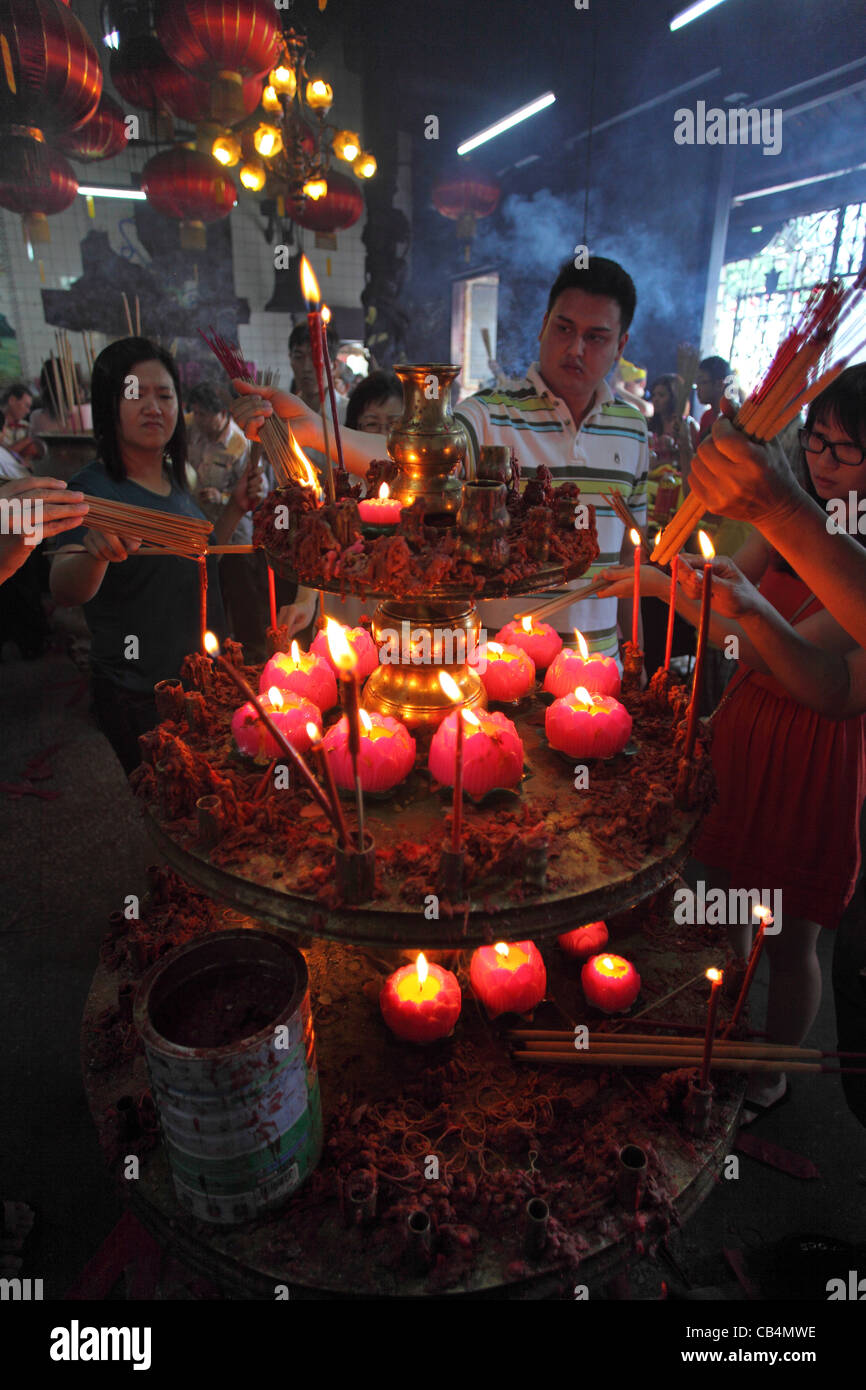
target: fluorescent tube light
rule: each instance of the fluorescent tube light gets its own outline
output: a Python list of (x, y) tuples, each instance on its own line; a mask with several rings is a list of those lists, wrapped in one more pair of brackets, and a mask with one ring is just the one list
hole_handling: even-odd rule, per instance
[(700, 17), (719, 4), (724, 0), (696, 0), (696, 2), (677, 14), (669, 23), (670, 32), (674, 32)]
[(146, 200), (146, 194), (142, 191), (134, 189), (122, 189), (105, 186), (92, 186), (80, 185), (78, 189), (79, 195), (86, 196), (114, 198), (132, 200)]
[(866, 169), (866, 163), (855, 166), (782, 184), (737, 195), (733, 199), (732, 206), (739, 206), (748, 201), (805, 186), (833, 179)]
[(553, 92), (549, 91), (534, 101), (520, 108), (493, 125), (483, 130), (460, 145), (457, 150), (458, 156), (466, 153), (533, 115), (555, 102), (556, 98)]

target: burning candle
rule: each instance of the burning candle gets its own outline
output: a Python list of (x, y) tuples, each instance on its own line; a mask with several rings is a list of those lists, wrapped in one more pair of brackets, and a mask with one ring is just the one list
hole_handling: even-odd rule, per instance
[(455, 974), (436, 965), (429, 965), (422, 952), (415, 963), (402, 967), (388, 978), (380, 994), (380, 1007), (385, 1023), (398, 1038), (415, 1043), (430, 1043), (451, 1033), (461, 1010), (461, 992)]
[[(452, 850), (456, 855), (460, 853), (462, 816), (462, 802), (464, 771), (464, 748), (465, 736), (463, 710), (459, 704), (453, 717), (455, 721), (454, 738), (454, 759), (451, 776), (448, 780), (453, 782), (452, 817)], [(459, 702), (463, 699), (459, 687), (447, 672), (439, 671), (439, 683), (444, 693), (454, 701)], [(431, 769), (433, 755), (431, 746)]]
[[(378, 649), (369, 632), (361, 626), (349, 629), (343, 629), (346, 640), (355, 658), (358, 679), (363, 681), (379, 666), (379, 656)], [(310, 646), (310, 652), (322, 657), (336, 673), (338, 669), (333, 661), (325, 630), (319, 630)]]
[(766, 929), (774, 920), (769, 909), (759, 904), (752, 911), (759, 920), (758, 930), (751, 949), (743, 982), (730, 1020), (722, 1036), (727, 1039), (737, 1022), (748, 995), (749, 990), (763, 950)]
[(678, 577), (679, 556), (676, 552), (671, 560), (671, 585), (666, 635), (664, 663), (664, 670), (669, 672), (672, 650), (672, 645), (674, 625), (676, 610), (676, 596)]
[(273, 570), (269, 564), (267, 568), (268, 578), (269, 608), (270, 616), (270, 624), (272, 629), (276, 631), (277, 625), (277, 612), (275, 588), (275, 579)]
[(712, 982), (709, 1003), (699, 1084), (699, 1089), (706, 1090), (709, 1084), (709, 1075), (711, 1064), (713, 1043), (716, 1027), (723, 975), (718, 969), (710, 968), (705, 972), (708, 979)]
[(537, 668), (544, 669), (548, 667), (562, 647), (562, 640), (558, 633), (547, 623), (534, 621), (530, 614), (519, 620), (514, 620), (505, 625), (496, 635), (496, 641), (506, 645), (515, 645), (527, 652)]
[[(523, 774), (524, 752), (522, 743), (514, 723), (500, 712), (464, 710), (461, 715), (464, 722), (462, 772), (464, 789), (472, 796), (479, 796), (496, 787), (512, 787), (519, 783)], [(437, 729), (431, 742), (428, 765), (432, 776), (441, 785), (455, 785), (458, 733), (457, 716), (455, 712), (446, 716)]]
[(339, 469), (344, 473), (346, 472), (343, 455), (335, 386), (328, 342), (327, 328), (331, 320), (331, 312), (327, 305), (323, 304), (321, 310), (321, 317), (323, 328), (321, 339), (328, 391), (334, 428), (336, 450)]
[(352, 765), (358, 826), (357, 841), (359, 853), (364, 853), (366, 846), (363, 793), (360, 769), (361, 736), (360, 699), (356, 657), (346, 638), (344, 630), (339, 623), (329, 618), (326, 624), (326, 633), (332, 659), (339, 676), (342, 702), (347, 723), (347, 742)]
[(608, 941), (608, 930), (604, 921), (595, 921), (557, 937), (557, 943), (568, 955), (575, 959), (584, 961), (602, 951)]
[(608, 1014), (626, 1012), (637, 999), (641, 986), (640, 977), (634, 967), (623, 957), (610, 954), (596, 955), (586, 962), (581, 972), (581, 984), (587, 1003)]
[(317, 654), (300, 651), (297, 641), (292, 640), (290, 653), (277, 652), (265, 665), (259, 684), (260, 691), (265, 692), (275, 685), (280, 690), (292, 692), (310, 701), (322, 711), (329, 709), (337, 703), (338, 694), (335, 674), (330, 664)]
[(559, 697), (564, 696), (581, 686), (592, 694), (617, 697), (620, 691), (621, 681), (616, 661), (609, 657), (590, 655), (584, 635), (575, 628), (575, 637), (578, 644), (578, 651), (563, 647), (547, 669), (543, 685), (543, 690)]
[(505, 1012), (524, 1013), (534, 1008), (544, 997), (546, 990), (546, 970), (540, 953), (531, 940), (508, 944), (501, 942), (477, 949), (473, 955), (470, 968), (470, 981), (473, 991), (491, 1019)]
[(479, 648), (477, 659), (469, 664), (476, 666), (489, 700), (505, 703), (514, 702), (526, 694), (534, 685), (536, 674), (534, 662), (523, 649), (515, 645), (505, 646), (497, 642), (488, 642)]
[(715, 553), (711, 540), (702, 529), (698, 534), (699, 542), (706, 562), (703, 568), (703, 585), (693, 681), (690, 701), (687, 714), (687, 724), (677, 785), (677, 797), (682, 797), (686, 789), (690, 761), (696, 740), (699, 705), (712, 599), (712, 560)]
[[(306, 728), (309, 722), (319, 731), (321, 716), (317, 707), (307, 700), (272, 686), (260, 703), (286, 740), (303, 753), (310, 749), (310, 738)], [(248, 702), (234, 712), (231, 723), (232, 734), (240, 752), (259, 761), (269, 761), (279, 756), (282, 750), (251, 704)]]
[(208, 628), (207, 617), (207, 591), (208, 587), (207, 564), (207, 558), (205, 554), (198, 557), (199, 589), (200, 613), (201, 648), (203, 653), (207, 651), (205, 640)]
[(312, 750), (320, 764), (329, 801), (333, 811), (342, 848), (348, 852), (351, 848), (351, 844), (343, 810), (339, 800), (329, 757), (324, 747), (321, 729), (316, 722), (311, 721), (305, 726)]
[(577, 758), (610, 757), (620, 752), (629, 740), (632, 728), (632, 718), (625, 706), (612, 697), (595, 695), (580, 687), (568, 695), (556, 700), (547, 708), (545, 716), (545, 731), (550, 746)]
[[(361, 729), (358, 767), (363, 790), (367, 792), (382, 792), (388, 790), (407, 778), (415, 764), (416, 744), (405, 725), (390, 717), (359, 710)], [(349, 745), (349, 731), (348, 722), (345, 716), (328, 730), (324, 740), (324, 751), (330, 758), (336, 785), (349, 790), (354, 784), (354, 774)]]
[(330, 501), (334, 502), (336, 497), (331, 460), (327, 418), (325, 404), (323, 342), (325, 332), (319, 308), (320, 302), (320, 294), (317, 279), (307, 258), (302, 255), (300, 265), (302, 291), (306, 301), (311, 353), (316, 374), (322, 421), (326, 465), (325, 472), (327, 493)]
[(384, 481), (380, 486), (377, 498), (364, 499), (358, 503), (358, 509), (361, 520), (365, 525), (374, 525), (378, 527), (396, 527), (401, 518), (402, 504), (397, 498), (391, 499), (389, 485)]
[(632, 622), (632, 642), (635, 648), (638, 648), (640, 606), (640, 576), (641, 554), (641, 537), (635, 528), (630, 529), (630, 538), (635, 547), (634, 556), (634, 584)]

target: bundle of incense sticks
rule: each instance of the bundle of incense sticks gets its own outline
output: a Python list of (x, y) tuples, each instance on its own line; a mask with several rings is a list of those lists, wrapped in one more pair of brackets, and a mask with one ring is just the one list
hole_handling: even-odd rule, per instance
[(211, 522), (117, 502), (98, 497), (85, 495), (84, 500), (88, 504), (87, 525), (94, 529), (115, 534), (137, 537), (162, 550), (192, 557), (204, 554), (207, 550), (209, 537), (213, 529)]
[(70, 419), (74, 433), (81, 429), (80, 407), (82, 402), (82, 393), (79, 387), (76, 365), (74, 361), (68, 335), (64, 331), (55, 332), (55, 343), (58, 355), (50, 354), (51, 371), (48, 378), (52, 409), (56, 419), (64, 424)]
[[(273, 413), (264, 422), (260, 431), (260, 437), (281, 487), (293, 482), (307, 485), (309, 481), (306, 470), (292, 438), (287, 422)], [(256, 373), (254, 365), (245, 361), (235, 347), (211, 328), (209, 336), (199, 330), (200, 335), (219, 361), (231, 379), (240, 379), (255, 385), (272, 384), (266, 380), (260, 380)]]
[(613, 491), (608, 494), (602, 494), (612, 507), (618, 517), (623, 523), (627, 531), (633, 528), (639, 535), (643, 547), (649, 555), (651, 548), (646, 529), (640, 525), (628, 505), (618, 492)]
[[(866, 272), (864, 268), (846, 292), (838, 281), (816, 287), (811, 293), (798, 323), (783, 341), (762, 381), (750, 394), (735, 416), (733, 424), (757, 442), (765, 442), (775, 437), (819, 394), (834, 380), (864, 344), (857, 341), (859, 323), (853, 312), (866, 289)], [(651, 558), (664, 565), (682, 548), (703, 512), (703, 503), (692, 493), (681, 505), (655, 545)], [(844, 354), (831, 365), (829, 358), (833, 344)]]
[[(587, 1048), (576, 1050), (574, 1033), (561, 1030), (517, 1029), (507, 1035), (514, 1045), (512, 1055), (516, 1060), (576, 1066), (598, 1065), (613, 1068), (637, 1067), (667, 1070), (694, 1067), (701, 1063), (705, 1045), (703, 1038), (599, 1032), (589, 1034)], [(830, 1060), (864, 1060), (866, 1054), (829, 1052), (773, 1043), (756, 1043), (716, 1039), (712, 1047), (712, 1069), (744, 1072), (783, 1069), (787, 1072), (857, 1072), (858, 1068), (829, 1065)]]

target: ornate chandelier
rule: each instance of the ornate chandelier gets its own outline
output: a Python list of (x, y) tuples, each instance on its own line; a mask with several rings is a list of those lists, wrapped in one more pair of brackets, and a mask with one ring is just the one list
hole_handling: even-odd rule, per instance
[[(250, 191), (261, 191), (270, 177), (291, 210), (302, 211), (308, 199), (316, 202), (328, 195), (328, 174), (334, 157), (349, 163), (358, 179), (369, 179), (376, 173), (376, 159), (364, 149), (357, 134), (326, 121), (334, 99), (332, 86), (306, 71), (307, 43), (306, 35), (290, 28), (285, 36), (283, 51), (265, 86), (261, 100), (267, 118), (256, 127), (252, 139), (256, 154), (247, 156), (239, 170), (240, 183)], [(211, 154), (228, 168), (241, 160), (244, 142), (229, 130), (214, 141)]]

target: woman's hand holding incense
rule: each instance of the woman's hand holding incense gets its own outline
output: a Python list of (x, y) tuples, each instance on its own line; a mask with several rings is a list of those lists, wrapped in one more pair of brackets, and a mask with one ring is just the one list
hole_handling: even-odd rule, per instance
[[(596, 594), (600, 598), (623, 598), (631, 596), (634, 590), (634, 566), (629, 563), (605, 568), (599, 577), (610, 582)], [(656, 566), (642, 565), (640, 571), (640, 592), (643, 597), (655, 597), (668, 601), (670, 593), (670, 577)]]
[[(767, 605), (757, 588), (752, 584), (729, 557), (721, 556), (712, 560), (712, 609), (724, 617), (743, 618), (764, 610)], [(684, 593), (691, 599), (700, 600), (702, 593), (704, 560), (692, 558), (692, 563), (681, 563), (679, 570), (679, 581)]]
[(99, 531), (88, 527), (83, 537), (82, 544), (90, 556), (105, 563), (125, 561), (129, 555), (139, 549), (142, 543), (141, 538)]
[(273, 387), (255, 385), (236, 378), (232, 383), (233, 390), (238, 394), (232, 404), (231, 415), (249, 440), (258, 440), (261, 427), (267, 419), (274, 414), (287, 421), (301, 443), (313, 447), (321, 447), (321, 423), (318, 417), (296, 396)]
[(751, 441), (727, 419), (721, 416), (714, 422), (711, 439), (705, 439), (692, 460), (689, 475), (689, 488), (710, 511), (735, 519), (748, 521), (760, 527), (766, 521), (778, 522), (795, 515), (803, 495), (780, 449), (769, 451)]

